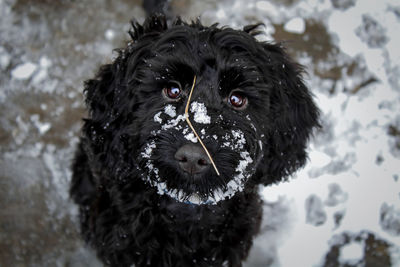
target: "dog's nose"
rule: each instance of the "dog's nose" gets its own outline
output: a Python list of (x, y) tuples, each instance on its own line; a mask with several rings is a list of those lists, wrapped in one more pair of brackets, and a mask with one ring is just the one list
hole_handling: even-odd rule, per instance
[(211, 163), (210, 160), (202, 147), (192, 144), (186, 144), (178, 149), (175, 155), (175, 158), (178, 162), (182, 170), (188, 173), (193, 174), (198, 174), (206, 171)]

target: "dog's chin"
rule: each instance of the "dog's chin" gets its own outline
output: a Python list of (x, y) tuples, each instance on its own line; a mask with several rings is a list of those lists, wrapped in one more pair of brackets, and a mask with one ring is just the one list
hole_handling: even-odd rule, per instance
[[(179, 202), (183, 203), (201, 205), (215, 205), (224, 200), (230, 199), (239, 192), (244, 190), (245, 184), (250, 176), (254, 174), (253, 171), (239, 172), (235, 172), (233, 167), (230, 171), (224, 170), (219, 176), (212, 168), (201, 174), (196, 174), (192, 175), (181, 171), (172, 167), (166, 167), (158, 162), (151, 160), (146, 160), (141, 173), (143, 174), (142, 179), (147, 184), (156, 189), (157, 194), (167, 197)], [(248, 169), (253, 169), (250, 165)]]

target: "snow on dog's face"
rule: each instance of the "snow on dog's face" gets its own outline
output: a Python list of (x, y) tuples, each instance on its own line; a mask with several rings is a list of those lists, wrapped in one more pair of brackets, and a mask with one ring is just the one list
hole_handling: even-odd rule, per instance
[[(262, 143), (249, 114), (245, 115), (249, 104), (249, 99), (242, 89), (237, 86), (242, 83), (237, 79), (232, 85), (232, 89), (228, 85), (228, 81), (222, 82), (221, 73), (232, 73), (233, 69), (227, 71), (218, 69), (216, 65), (211, 66), (207, 65), (198, 66), (205, 71), (200, 71), (198, 82), (194, 80), (192, 85), (188, 82), (195, 71), (189, 63), (179, 62), (179, 67), (176, 66), (176, 61), (158, 63), (160, 56), (148, 61), (148, 65), (154, 66), (150, 76), (163, 77), (159, 83), (157, 78), (142, 87), (144, 91), (148, 88), (159, 88), (158, 97), (159, 108), (148, 114), (151, 131), (145, 135), (140, 155), (140, 168), (144, 171), (141, 176), (144, 181), (155, 188), (160, 195), (166, 195), (182, 202), (197, 204), (215, 204), (222, 200), (227, 199), (244, 190), (246, 182), (250, 176), (254, 175), (256, 163), (261, 159)], [(176, 155), (186, 146), (197, 151), (195, 155), (197, 161), (202, 161), (198, 170), (192, 171), (195, 166), (188, 167), (182, 167), (182, 161), (188, 161), (191, 154), (184, 154), (183, 158)], [(186, 119), (192, 122), (192, 129)], [(193, 95), (189, 93), (190, 87)], [(174, 54), (170, 50), (168, 54)]]
[[(223, 112), (220, 108), (208, 111), (205, 103), (195, 101), (190, 104), (189, 118), (191, 118), (200, 138), (205, 145), (215, 163), (218, 172), (208, 163), (205, 169), (197, 173), (191, 173), (181, 169), (179, 160), (175, 155), (180, 148), (188, 144), (200, 147), (199, 141), (187, 123), (183, 111), (183, 103), (166, 104), (163, 109), (153, 116), (154, 123), (158, 125), (150, 133), (140, 155), (141, 161), (141, 168), (145, 170), (142, 176), (143, 180), (156, 188), (159, 194), (165, 194), (181, 202), (197, 204), (215, 204), (221, 200), (231, 198), (237, 192), (243, 191), (248, 178), (255, 173), (255, 164), (261, 158), (262, 142), (257, 142), (257, 133), (248, 116), (245, 122), (238, 122), (235, 120), (241, 120), (240, 115), (232, 116), (232, 114), (222, 115), (230, 110)], [(244, 123), (249, 125), (243, 127)], [(163, 90), (171, 90), (167, 88)]]
[[(215, 204), (222, 200), (231, 198), (238, 192), (243, 191), (249, 178), (255, 174), (257, 165), (263, 156), (263, 130), (259, 123), (264, 122), (268, 106), (263, 103), (259, 87), (266, 87), (262, 82), (263, 75), (252, 61), (239, 54), (227, 54), (224, 49), (216, 45), (211, 31), (192, 30), (192, 38), (184, 39), (180, 37), (188, 30), (183, 28), (176, 31), (166, 40), (161, 40), (153, 47), (152, 52), (137, 68), (137, 73), (141, 78), (140, 93), (147, 97), (146, 104), (142, 105), (139, 113), (144, 115), (145, 126), (140, 139), (141, 146), (138, 158), (143, 181), (155, 188), (160, 195), (166, 195), (179, 201), (197, 204)], [(201, 154), (201, 171), (193, 171), (189, 168), (182, 168), (182, 161), (189, 161), (176, 155), (184, 146)], [(198, 139), (186, 120), (185, 113), (185, 106), (188, 105), (188, 116), (199, 138)], [(190, 89), (193, 88), (193, 94), (189, 100)], [(196, 46), (189, 40), (197, 40)], [(194, 75), (197, 79), (193, 85)], [(200, 145), (200, 139), (205, 147)], [(211, 164), (212, 160), (216, 167)], [(208, 150), (203, 152), (198, 150)]]
[[(88, 142), (87, 150), (94, 165), (109, 178), (104, 184), (114, 180), (123, 184), (141, 182), (152, 188), (160, 195), (182, 202), (198, 204), (215, 204), (243, 192), (255, 190), (258, 184), (271, 184), (288, 176), (305, 163), (306, 155), (305, 148), (312, 129), (318, 124), (318, 110), (301, 78), (301, 68), (289, 60), (282, 48), (276, 45), (258, 42), (254, 37), (256, 26), (250, 26), (241, 31), (216, 26), (204, 27), (199, 23), (187, 24), (179, 20), (168, 29), (164, 18), (152, 17), (142, 25), (133, 24), (134, 29), (131, 33), (133, 40), (112, 63), (103, 67), (96, 78), (87, 82), (86, 90), (91, 119), (86, 120), (84, 128)], [(186, 120), (185, 110), (186, 106), (188, 118), (197, 134), (193, 131)]]

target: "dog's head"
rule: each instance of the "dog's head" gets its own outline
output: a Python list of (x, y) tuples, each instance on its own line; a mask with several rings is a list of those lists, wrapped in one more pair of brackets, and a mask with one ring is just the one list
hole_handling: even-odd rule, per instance
[[(133, 29), (130, 33), (133, 40), (126, 48), (119, 51), (119, 55), (112, 64), (103, 66), (95, 79), (87, 81), (85, 90), (91, 117), (85, 121), (84, 132), (88, 145), (86, 149), (93, 164), (98, 166), (97, 171), (110, 181), (128, 183), (135, 179), (140, 179), (160, 194), (174, 198), (179, 201), (200, 204), (214, 204), (244, 190), (250, 190), (259, 184), (268, 184), (282, 180), (304, 164), (306, 157), (305, 147), (313, 127), (318, 126), (318, 111), (301, 77), (301, 68), (290, 60), (281, 47), (274, 44), (259, 42), (255, 39), (257, 25), (245, 27), (242, 31), (214, 26), (206, 27), (198, 22), (187, 24), (178, 19), (170, 28), (162, 16), (152, 16), (141, 25), (133, 22)], [(193, 129), (189, 126), (187, 118), (191, 121)]]

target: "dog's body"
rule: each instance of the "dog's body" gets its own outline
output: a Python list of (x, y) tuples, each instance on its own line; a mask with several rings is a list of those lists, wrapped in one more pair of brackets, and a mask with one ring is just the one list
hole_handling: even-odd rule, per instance
[[(318, 110), (302, 80), (300, 67), (290, 61), (282, 49), (276, 45), (258, 42), (254, 38), (256, 26), (250, 26), (240, 31), (215, 26), (205, 27), (198, 22), (189, 25), (179, 20), (168, 28), (164, 16), (152, 16), (141, 25), (133, 23), (132, 41), (112, 63), (102, 67), (96, 77), (85, 84), (86, 99), (90, 114), (84, 125), (82, 138), (74, 161), (71, 195), (80, 206), (81, 226), (84, 237), (97, 251), (98, 255), (107, 265), (120, 266), (239, 266), (246, 257), (260, 225), (262, 209), (257, 187), (261, 184), (266, 185), (282, 180), (304, 164), (306, 157), (305, 147), (313, 127), (318, 125)], [(196, 138), (186, 119), (190, 120), (200, 137)], [(198, 139), (203, 141), (207, 151), (200, 145)]]

